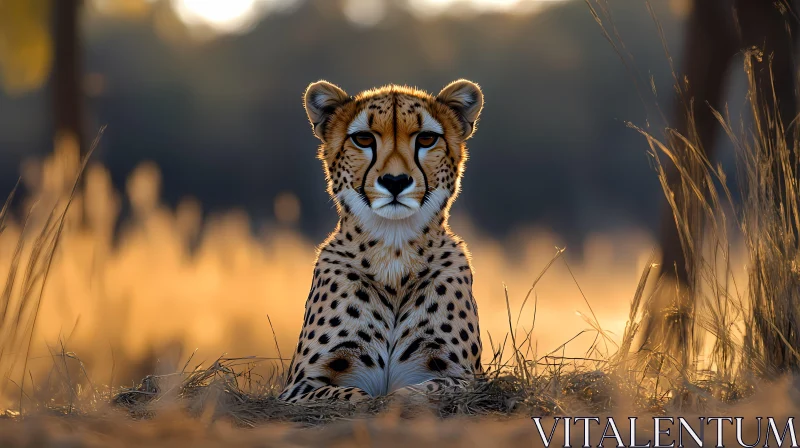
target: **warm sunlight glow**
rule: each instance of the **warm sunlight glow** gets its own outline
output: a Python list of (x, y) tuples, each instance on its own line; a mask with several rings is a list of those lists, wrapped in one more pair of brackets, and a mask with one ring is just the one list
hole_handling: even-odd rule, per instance
[[(242, 33), (247, 31), (260, 19), (271, 12), (284, 9), (300, 3), (305, 0), (173, 0), (173, 5), (180, 20), (190, 26), (200, 26), (207, 27), (217, 33)], [(423, 17), (430, 17), (442, 14), (460, 14), (498, 12), (505, 13), (522, 13), (536, 11), (546, 6), (569, 0), (405, 0), (407, 5), (416, 16)], [(344, 0), (340, 3), (344, 16), (356, 26), (369, 27), (376, 25), (385, 18), (393, 2), (388, 0)]]
[(408, 0), (408, 2), (414, 12), (420, 16), (438, 15), (443, 13), (452, 14), (496, 12), (528, 12), (535, 11), (547, 6), (569, 0)]
[(214, 0), (180, 0), (176, 5), (176, 10), (182, 19), (189, 24), (194, 24), (199, 22), (224, 31), (232, 31), (241, 27), (245, 23), (251, 20), (255, 12), (256, 0), (228, 0), (224, 1)]
[(387, 0), (346, 0), (343, 4), (343, 12), (350, 22), (357, 26), (368, 27), (376, 25), (386, 16), (387, 10)]
[(203, 25), (209, 27), (216, 32), (227, 33), (243, 32), (248, 30), (254, 23), (264, 15), (272, 11), (285, 8), (296, 2), (296, 0), (174, 0), (174, 7), (177, 14), (182, 21), (188, 25)]

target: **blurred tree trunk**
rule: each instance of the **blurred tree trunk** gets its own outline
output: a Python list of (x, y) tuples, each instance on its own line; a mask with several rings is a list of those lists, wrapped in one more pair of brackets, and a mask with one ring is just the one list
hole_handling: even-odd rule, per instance
[(86, 149), (83, 132), (82, 83), (82, 61), (81, 42), (79, 24), (79, 14), (82, 0), (53, 0), (53, 27), (54, 47), (53, 86), (53, 104), (55, 139), (56, 145), (63, 144), (75, 144), (80, 150), (81, 155), (85, 154)]

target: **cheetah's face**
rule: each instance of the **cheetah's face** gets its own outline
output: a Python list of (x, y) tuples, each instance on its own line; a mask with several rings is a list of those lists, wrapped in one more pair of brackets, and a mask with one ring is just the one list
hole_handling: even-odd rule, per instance
[(358, 212), (374, 214), (380, 219), (396, 221), (427, 213), (432, 216), (448, 204), (457, 194), (466, 154), (465, 142), (473, 133), (483, 102), (481, 89), (472, 82), (461, 80), (449, 85), (435, 97), (424, 92), (406, 87), (390, 86), (364, 92), (352, 98), (335, 85), (322, 81), (310, 85), (305, 94), (305, 106), (315, 134), (323, 143), (320, 149), (320, 157), (325, 164), (329, 192), (345, 209), (356, 208)]

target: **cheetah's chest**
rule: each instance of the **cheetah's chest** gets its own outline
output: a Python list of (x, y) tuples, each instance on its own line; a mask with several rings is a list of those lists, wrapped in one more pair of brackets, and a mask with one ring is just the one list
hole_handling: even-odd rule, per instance
[(405, 263), (396, 282), (388, 283), (381, 282), (372, 269), (358, 269), (343, 275), (347, 282), (340, 297), (346, 300), (347, 330), (337, 333), (331, 353), (334, 358), (344, 354), (353, 368), (335, 378), (338, 385), (359, 387), (374, 396), (386, 394), (405, 386), (417, 384), (439, 376), (472, 374), (475, 352), (471, 345), (480, 346), (477, 331), (477, 311), (472, 303), (471, 284), (467, 264), (456, 265), (451, 261), (436, 260), (431, 263), (414, 263), (423, 268), (413, 269)]

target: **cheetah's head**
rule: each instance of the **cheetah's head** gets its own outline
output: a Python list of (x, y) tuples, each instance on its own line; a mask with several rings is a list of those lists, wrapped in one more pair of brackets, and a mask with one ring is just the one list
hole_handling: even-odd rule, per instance
[(322, 142), (319, 154), (325, 165), (329, 192), (339, 206), (340, 212), (352, 213), (362, 220), (385, 226), (405, 221), (423, 225), (441, 212), (446, 212), (458, 192), (466, 155), (465, 141), (472, 136), (483, 104), (483, 95), (478, 85), (466, 80), (458, 80), (448, 85), (436, 96), (408, 87), (392, 85), (363, 92), (351, 97), (338, 87), (324, 80), (311, 84), (305, 92), (305, 107), (315, 134)]

